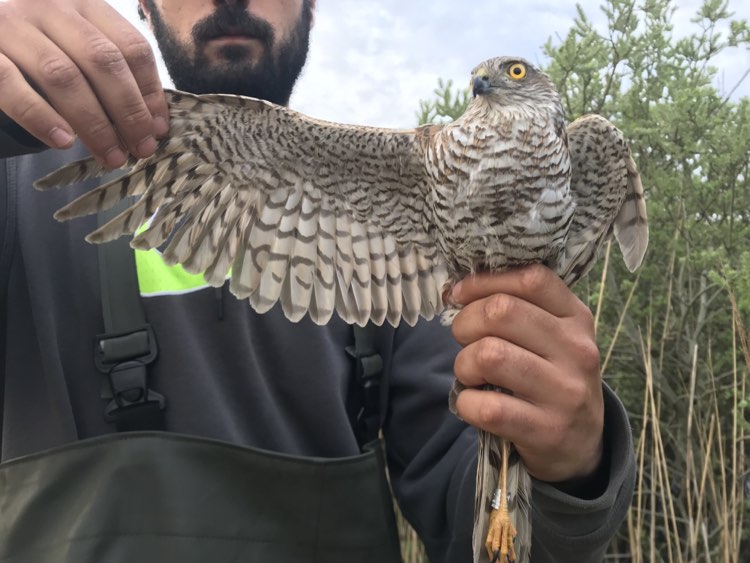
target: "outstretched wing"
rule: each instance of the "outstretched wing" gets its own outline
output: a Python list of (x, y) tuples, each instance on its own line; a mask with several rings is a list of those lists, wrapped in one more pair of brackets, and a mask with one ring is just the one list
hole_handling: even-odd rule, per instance
[[(203, 273), (210, 284), (222, 285), (231, 269), (230, 290), (262, 313), (281, 300), (285, 315), (296, 322), (308, 312), (315, 323), (326, 324), (335, 309), (346, 322), (364, 325), (367, 321), (414, 324), (420, 314), (429, 319), (442, 309), (441, 290), (448, 274), (431, 234), (425, 200), (427, 177), (424, 154), (430, 135), (417, 135), (415, 130), (400, 131), (335, 124), (309, 118), (292, 110), (255, 99), (221, 95), (198, 96), (167, 90), (170, 109), (170, 137), (161, 141), (154, 156), (124, 165), (131, 170), (122, 177), (87, 193), (55, 213), (58, 219), (65, 220), (107, 209), (127, 196), (140, 196), (130, 208), (86, 238), (98, 244), (134, 232), (147, 223), (148, 227), (133, 239), (131, 246), (144, 250), (167, 244), (162, 256), (168, 264), (182, 264), (188, 272)], [(106, 173), (91, 157), (63, 168), (34, 183), (40, 189), (71, 184)]]
[(621, 250), (626, 266), (632, 272), (641, 264), (647, 248), (649, 238), (645, 200), (640, 176), (628, 146), (621, 131), (603, 117), (594, 114), (581, 117), (570, 124), (567, 129), (572, 166), (571, 191), (575, 199), (576, 206), (564, 252), (556, 271), (570, 287), (588, 271), (595, 261), (600, 246), (613, 232)]

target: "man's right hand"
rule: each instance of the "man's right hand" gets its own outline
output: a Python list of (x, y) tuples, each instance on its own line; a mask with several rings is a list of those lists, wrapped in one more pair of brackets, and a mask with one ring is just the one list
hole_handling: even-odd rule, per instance
[(72, 145), (76, 134), (96, 158), (111, 169), (124, 164), (128, 153), (141, 159), (154, 153), (157, 138), (167, 134), (167, 107), (153, 53), (146, 39), (122, 16), (103, 0), (8, 0), (0, 3), (0, 111), (50, 147), (66, 148)]

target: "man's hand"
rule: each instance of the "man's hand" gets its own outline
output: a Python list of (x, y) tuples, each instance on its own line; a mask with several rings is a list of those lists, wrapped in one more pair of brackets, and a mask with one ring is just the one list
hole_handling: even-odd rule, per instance
[(69, 148), (77, 134), (94, 156), (111, 168), (123, 165), (128, 152), (139, 158), (149, 156), (155, 151), (156, 138), (167, 133), (167, 106), (158, 75), (153, 53), (146, 39), (104, 0), (10, 0), (0, 4), (0, 110), (48, 146), (59, 148)]
[(552, 271), (541, 266), (533, 266), (493, 275), (478, 275), (464, 280), (454, 289), (453, 300), (465, 306), (452, 322), (453, 335), (464, 348), (457, 356), (454, 369), (457, 379), (470, 388), (490, 383), (510, 391), (512, 395), (486, 390), (468, 389), (460, 393), (456, 403), (457, 414), (470, 424), (511, 440), (517, 449), (531, 475), (543, 481), (556, 482), (585, 478), (596, 470), (601, 460), (604, 412), (599, 357), (591, 312), (563, 283)]

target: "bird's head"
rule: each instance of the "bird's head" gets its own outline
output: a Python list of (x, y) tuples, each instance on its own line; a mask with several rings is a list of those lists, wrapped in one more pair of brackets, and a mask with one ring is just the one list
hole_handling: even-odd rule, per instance
[(475, 104), (488, 104), (492, 106), (500, 105), (505, 107), (534, 108), (538, 109), (546, 106), (555, 111), (561, 110), (559, 94), (548, 77), (523, 58), (515, 57), (496, 57), (482, 63), (473, 69), (470, 84), (470, 90)]

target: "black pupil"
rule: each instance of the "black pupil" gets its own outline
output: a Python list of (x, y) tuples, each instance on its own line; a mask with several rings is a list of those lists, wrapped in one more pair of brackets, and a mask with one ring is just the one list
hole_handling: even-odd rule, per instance
[(522, 73), (522, 69), (519, 67), (514, 67), (512, 72), (516, 75), (518, 76), (519, 75)]

